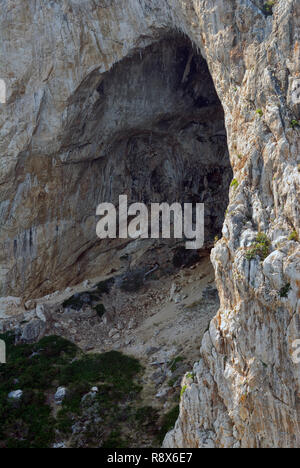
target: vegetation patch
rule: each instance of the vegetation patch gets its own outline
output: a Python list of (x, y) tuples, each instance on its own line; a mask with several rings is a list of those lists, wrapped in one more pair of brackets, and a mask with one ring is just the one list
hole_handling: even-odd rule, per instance
[(102, 446), (102, 448), (127, 448), (128, 446), (128, 442), (126, 439), (122, 438), (120, 430), (115, 430), (117, 431), (112, 431), (110, 435), (104, 442)]
[(177, 356), (177, 357), (173, 359), (173, 360), (169, 362), (169, 367), (172, 372), (176, 372), (174, 371), (176, 370), (179, 363), (183, 361), (184, 361), (184, 357), (180, 356)]
[(236, 189), (239, 185), (238, 181), (236, 180), (238, 179), (233, 179), (230, 185), (230, 187)]
[(296, 230), (293, 230), (288, 239), (288, 240), (293, 241), (297, 241), (299, 240), (298, 235)]
[(253, 245), (247, 249), (245, 256), (248, 261), (250, 261), (258, 257), (262, 260), (265, 260), (268, 256), (270, 254), (271, 242), (270, 240), (265, 233), (258, 233), (258, 234), (255, 241)]
[[(6, 343), (7, 351), (7, 364), (0, 365), (0, 448), (46, 448), (51, 446), (55, 439), (55, 421), (50, 407), (46, 400), (46, 390), (53, 388), (53, 383), (57, 379), (62, 366), (76, 356), (77, 350), (73, 344), (59, 337), (48, 337), (41, 340), (38, 344), (30, 345), (15, 345), (15, 334), (8, 333), (0, 336)], [(8, 393), (19, 389), (23, 391), (22, 399), (18, 400), (8, 399)]]
[(114, 278), (110, 278), (108, 279), (98, 283), (96, 286), (96, 292), (102, 297), (103, 294), (108, 294), (110, 291), (115, 281), (115, 279)]
[(190, 372), (186, 374), (186, 377), (190, 379), (194, 380), (195, 376), (195, 373), (191, 372)]
[(273, 15), (273, 8), (275, 5), (276, 1), (274, 0), (270, 0), (266, 2), (265, 2), (263, 6), (263, 11), (266, 16), (270, 16)]
[(180, 400), (181, 399), (185, 392), (187, 388), (187, 387), (188, 386), (184, 385), (181, 390), (180, 396)]
[(135, 416), (135, 417), (138, 423), (142, 425), (142, 426), (146, 426), (154, 428), (156, 425), (159, 418), (158, 410), (150, 406), (144, 406), (139, 408), (138, 409)]
[(133, 384), (133, 377), (139, 373), (142, 368), (140, 364), (136, 359), (123, 355), (116, 351), (111, 351), (103, 354), (93, 354), (85, 355), (80, 359), (74, 361), (63, 368), (60, 373), (60, 385), (66, 385), (73, 383), (86, 382), (90, 384), (94, 384), (98, 382), (105, 382), (113, 385), (115, 389), (120, 389), (120, 391), (128, 392), (135, 388)]
[(164, 438), (167, 433), (168, 432), (174, 428), (177, 418), (178, 420), (179, 412), (179, 405), (176, 405), (175, 407), (171, 409), (168, 413), (165, 414), (162, 420), (162, 425), (158, 435), (159, 442), (161, 445), (164, 439)]
[[(0, 448), (51, 448), (54, 443), (65, 441), (69, 447), (106, 448), (138, 447), (141, 442), (147, 446), (155, 447), (176, 420), (178, 413), (173, 411), (162, 418), (156, 409), (149, 406), (142, 406), (141, 393), (141, 380), (143, 369), (139, 361), (134, 358), (115, 351), (99, 354), (85, 354), (72, 343), (58, 336), (45, 337), (36, 344), (17, 344), (14, 334), (8, 333), (0, 336), (7, 344), (7, 364), (0, 365)], [(67, 394), (59, 407), (54, 402), (54, 396), (58, 386), (65, 386)], [(8, 393), (16, 390), (22, 390), (22, 397), (18, 400), (8, 398)], [(173, 361), (177, 363), (183, 359), (179, 356)]]
[(173, 377), (175, 378), (171, 378), (168, 382), (168, 386), (170, 387), (173, 387), (178, 379), (178, 377)]
[(296, 128), (300, 127), (300, 122), (298, 120), (294, 119), (291, 121), (291, 128), (295, 129)]

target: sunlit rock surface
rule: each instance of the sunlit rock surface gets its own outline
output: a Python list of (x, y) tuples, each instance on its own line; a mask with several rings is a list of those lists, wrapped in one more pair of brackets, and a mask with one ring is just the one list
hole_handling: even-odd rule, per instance
[[(180, 415), (174, 430), (165, 438), (165, 447), (296, 447), (300, 445), (299, 417), (300, 367), (291, 360), (293, 341), (300, 338), (299, 308), (300, 288), (299, 213), (299, 129), (291, 123), (299, 118), (300, 108), (292, 94), (299, 71), (300, 6), (296, 1), (276, 0), (272, 15), (267, 15), (260, 0), (212, 1), (207, 0), (105, 1), (24, 2), (20, 0), (3, 0), (0, 22), (0, 76), (7, 84), (6, 105), (0, 104), (0, 214), (1, 218), (0, 289), (2, 295), (28, 298), (52, 291), (97, 273), (99, 266), (110, 262), (111, 250), (102, 251), (95, 236), (95, 205), (109, 193), (114, 197), (116, 188), (108, 186), (113, 167), (120, 169), (119, 186), (129, 187), (131, 196), (139, 195), (152, 196), (155, 186), (161, 192), (160, 182), (171, 173), (162, 163), (173, 164), (175, 180), (180, 170), (179, 154), (187, 164), (187, 181), (198, 159), (196, 144), (203, 145), (211, 162), (217, 145), (220, 151), (217, 174), (199, 172), (195, 177), (195, 187), (203, 194), (206, 186), (199, 189), (198, 182), (211, 186), (221, 176), (220, 187), (227, 187), (223, 200), (227, 205), (229, 168), (226, 164), (226, 146), (220, 109), (210, 117), (215, 98), (211, 95), (203, 96), (197, 63), (201, 63), (200, 52), (207, 63), (216, 90), (224, 110), (228, 145), (234, 177), (222, 237), (211, 253), (222, 306), (204, 338), (192, 381), (188, 379), (182, 398)], [(147, 168), (156, 171), (152, 185), (144, 187), (144, 172), (134, 186), (134, 162), (141, 152), (146, 159), (160, 157), (161, 166), (148, 161)], [(245, 259), (246, 251), (261, 230), (271, 242), (266, 258)], [(189, 51), (185, 64), (178, 68), (181, 53), (177, 46), (178, 34), (186, 35), (194, 46), (194, 67), (189, 70)], [(201, 96), (206, 99), (208, 129), (201, 135)], [(179, 148), (170, 155), (167, 137), (180, 137)], [(118, 159), (130, 142), (128, 167)], [(184, 178), (167, 186), (171, 198)], [(182, 75), (179, 94), (174, 93), (172, 81)], [(217, 141), (206, 143), (216, 130)], [(184, 127), (196, 118), (196, 125)], [(174, 64), (170, 58), (175, 54), (178, 59)], [(166, 74), (160, 72), (166, 64)]]

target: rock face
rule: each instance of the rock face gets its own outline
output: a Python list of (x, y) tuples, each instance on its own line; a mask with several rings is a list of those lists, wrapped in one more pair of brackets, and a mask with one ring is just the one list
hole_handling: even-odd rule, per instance
[(232, 176), (228, 153), (223, 111), (205, 61), (189, 39), (173, 31), (176, 24), (162, 27), (157, 9), (138, 2), (112, 2), (70, 2), (46, 8), (41, 1), (31, 8), (21, 2), (6, 3), (8, 12), (1, 25), (3, 43), (14, 51), (3, 50), (6, 66), (0, 72), (7, 83), (7, 104), (1, 108), (1, 197), (0, 212), (3, 226), (0, 233), (1, 251), (0, 292), (33, 298), (41, 296), (100, 274), (127, 267), (127, 258), (152, 249), (153, 241), (136, 242), (128, 252), (128, 241), (100, 241), (96, 235), (96, 208), (100, 202), (112, 202), (118, 207), (119, 194), (128, 194), (128, 202), (206, 202), (206, 240), (211, 242), (216, 234), (220, 235), (228, 200), (228, 189)]
[[(113, 201), (122, 187), (133, 201), (153, 201), (152, 196), (205, 201), (208, 209), (207, 236), (217, 233), (228, 199), (228, 188), (231, 171), (228, 163), (222, 110), (215, 95), (209, 71), (224, 110), (230, 160), (234, 175), (222, 238), (211, 253), (222, 307), (204, 337), (193, 381), (187, 380), (178, 421), (163, 443), (167, 447), (300, 447), (300, 368), (292, 361), (293, 341), (300, 338), (299, 163), (300, 143), (298, 126), (300, 107), (294, 97), (300, 62), (300, 8), (296, 1), (276, 0), (272, 13), (261, 0), (127, 0), (69, 0), (47, 3), (40, 1), (3, 0), (0, 22), (0, 76), (7, 84), (7, 101), (0, 109), (0, 213), (1, 217), (0, 288), (2, 295), (30, 297), (49, 292), (105, 270), (116, 246), (104, 245), (95, 238), (95, 209), (100, 200)], [(267, 235), (251, 257), (247, 252), (260, 231)]]
[(45, 330), (45, 325), (43, 321), (37, 319), (33, 319), (27, 324), (25, 326), (22, 333), (21, 338), (22, 341), (28, 343), (32, 343), (38, 341), (39, 339), (42, 335)]
[[(293, 231), (299, 234), (299, 151), (300, 147), (299, 130), (291, 129), (291, 120), (299, 118), (299, 106), (292, 101), (290, 91), (293, 79), (299, 72), (299, 33), (300, 11), (297, 3), (277, 1), (272, 15), (266, 17), (260, 10), (261, 2), (240, 1), (236, 2), (199, 2), (197, 10), (205, 43), (206, 56), (225, 111), (231, 159), (236, 181), (230, 192), (230, 202), (223, 230), (223, 237), (211, 254), (221, 301), (221, 307), (204, 338), (200, 352), (201, 358), (194, 368), (195, 380), (189, 383), (182, 397), (180, 415), (174, 430), (166, 436), (164, 447), (299, 447), (300, 443), (300, 379), (300, 367), (292, 359), (292, 343), (299, 338), (300, 288), (300, 252), (297, 237)], [(250, 261), (246, 259), (245, 252), (259, 231), (265, 232), (272, 243), (264, 261), (257, 255)]]

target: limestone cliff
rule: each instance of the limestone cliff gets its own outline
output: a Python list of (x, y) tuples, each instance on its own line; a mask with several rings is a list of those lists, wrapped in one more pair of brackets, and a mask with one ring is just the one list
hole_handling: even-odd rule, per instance
[[(165, 447), (296, 447), (300, 445), (300, 368), (291, 360), (292, 342), (300, 337), (299, 163), (300, 144), (298, 123), (300, 108), (292, 93), (299, 75), (300, 51), (299, 39), (300, 7), (296, 0), (252, 0), (87, 0), (41, 1), (3, 0), (0, 21), (0, 76), (7, 84), (7, 101), (0, 109), (0, 213), (1, 217), (0, 290), (3, 296), (8, 294), (27, 298), (50, 292), (104, 271), (112, 255), (112, 245), (104, 246), (95, 239), (95, 206), (109, 195), (114, 200), (121, 186), (133, 199), (156, 196), (204, 201), (209, 207), (207, 233), (209, 237), (218, 231), (228, 199), (228, 185), (231, 177), (221, 103), (224, 111), (230, 162), (234, 173), (222, 236), (212, 253), (221, 306), (204, 338), (193, 376), (186, 379), (179, 418), (174, 429), (165, 439)], [(150, 183), (145, 177), (145, 168), (151, 175)], [(115, 268), (122, 268), (121, 257)]]

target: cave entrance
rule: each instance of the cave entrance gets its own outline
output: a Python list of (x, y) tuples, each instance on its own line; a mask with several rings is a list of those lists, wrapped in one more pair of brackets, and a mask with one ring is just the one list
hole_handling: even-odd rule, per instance
[[(85, 132), (92, 132), (102, 144), (98, 148), (99, 156), (93, 163), (95, 174), (99, 173), (99, 179), (103, 181), (98, 193), (98, 202), (109, 201), (117, 206), (119, 194), (127, 194), (129, 203), (140, 202), (147, 204), (155, 202), (205, 203), (205, 244), (204, 251), (208, 252), (216, 236), (220, 237), (228, 200), (229, 185), (232, 178), (232, 171), (229, 159), (223, 109), (218, 97), (206, 62), (188, 39), (180, 35), (171, 35), (124, 60), (116, 65), (97, 86), (98, 100), (94, 106), (92, 120), (85, 126)], [(119, 248), (118, 255), (122, 265), (115, 265), (116, 271), (121, 266), (127, 268), (142, 263), (150, 264), (160, 263), (162, 270), (188, 265), (197, 260), (199, 252), (187, 251), (177, 239), (169, 242), (140, 241), (132, 247)]]
[[(68, 286), (78, 284), (86, 279), (111, 276), (137, 268), (148, 271), (158, 263), (160, 274), (169, 274), (176, 269), (196, 262), (200, 255), (208, 255), (215, 237), (220, 236), (228, 200), (229, 184), (233, 177), (229, 159), (223, 109), (219, 100), (206, 62), (187, 38), (177, 34), (170, 34), (142, 50), (137, 50), (114, 66), (110, 71), (101, 75), (98, 68), (89, 74), (72, 96), (62, 134), (61, 149), (53, 158), (53, 164), (47, 173), (47, 183), (56, 188), (47, 194), (50, 211), (45, 210), (45, 203), (39, 211), (39, 224), (47, 224), (38, 257), (56, 258), (48, 267), (41, 270), (38, 261), (29, 263), (30, 274), (23, 275), (30, 297), (38, 297)], [(100, 203), (111, 202), (117, 207), (120, 193), (128, 196), (128, 203), (141, 202), (148, 204), (158, 202), (205, 203), (205, 246), (201, 253), (185, 250), (185, 240), (126, 239), (100, 240), (96, 235), (97, 216), (96, 209)], [(20, 269), (25, 270), (22, 262), (25, 255), (20, 255)], [(37, 165), (37, 177), (41, 174)]]

